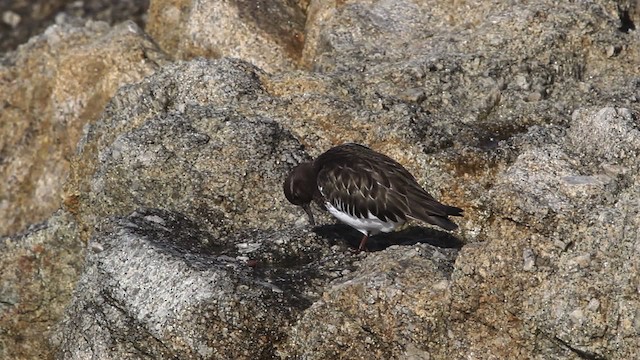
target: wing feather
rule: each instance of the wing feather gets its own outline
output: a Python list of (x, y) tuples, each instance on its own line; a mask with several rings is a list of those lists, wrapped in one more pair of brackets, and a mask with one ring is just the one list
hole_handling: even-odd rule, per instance
[(446, 217), (450, 215), (461, 216), (462, 209), (442, 204), (421, 188), (413, 176), (401, 165), (392, 159), (384, 155), (357, 144), (345, 144), (329, 150), (317, 158), (315, 164), (318, 169), (318, 185), (322, 190), (323, 197), (336, 208), (353, 216), (366, 217), (370, 214), (375, 216), (384, 221), (390, 220), (394, 221), (405, 220), (409, 217), (417, 219), (449, 229), (457, 226)]
[(390, 220), (394, 221), (405, 220), (409, 209), (407, 198), (392, 188), (388, 178), (364, 162), (356, 162), (347, 166), (334, 163), (323, 168), (318, 175), (318, 185), (323, 189), (322, 194), (326, 200), (338, 209), (354, 216), (366, 218), (370, 214), (384, 221)]

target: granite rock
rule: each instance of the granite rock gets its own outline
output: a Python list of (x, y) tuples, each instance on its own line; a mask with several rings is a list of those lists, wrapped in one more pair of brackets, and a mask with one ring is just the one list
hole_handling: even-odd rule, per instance
[(45, 222), (30, 227), (26, 232), (0, 239), (0, 358), (5, 359), (27, 360), (37, 358), (44, 359), (53, 358), (54, 352), (46, 340), (52, 333), (52, 328), (60, 319), (71, 298), (73, 289), (83, 270), (84, 253), (86, 244), (77, 237), (77, 227), (72, 215), (63, 211), (58, 211)]
[(4, 2), (1, 10), (0, 37), (0, 53), (14, 50), (20, 45), (26, 43), (29, 38), (37, 35), (53, 24), (62, 22), (67, 17), (72, 17), (102, 21), (113, 24), (129, 20), (135, 21), (139, 26), (143, 27), (146, 9), (148, 5), (148, 0), (118, 0), (114, 1), (100, 0), (85, 1), (69, 0), (16, 0), (8, 2)]
[(273, 116), (266, 116), (254, 109), (261, 107), (265, 93), (261, 79), (263, 72), (247, 63), (237, 60), (223, 59), (216, 61), (198, 60), (168, 66), (139, 84), (123, 88), (110, 103), (100, 120), (88, 127), (79, 145), (79, 156), (73, 167), (66, 197), (74, 199), (73, 206), (87, 228), (91, 228), (97, 219), (114, 215), (125, 215), (139, 207), (164, 208), (181, 212), (201, 224), (206, 224), (206, 231), (221, 235), (249, 227), (275, 229), (285, 226), (278, 214), (293, 213), (281, 193), (282, 179), (293, 166), (306, 158), (298, 141)]
[[(468, 339), (460, 344), (459, 352), (488, 352), (497, 357), (526, 356), (596, 358), (633, 358), (638, 351), (633, 333), (638, 331), (640, 297), (638, 271), (640, 263), (630, 255), (640, 246), (640, 239), (637, 235), (640, 198), (637, 167), (639, 163), (633, 146), (624, 145), (638, 141), (638, 119), (626, 108), (605, 108), (597, 110), (582, 109), (575, 112), (565, 136), (548, 144), (523, 151), (509, 168), (497, 176), (497, 184), (487, 193), (493, 220), (486, 229), (487, 241), (462, 248), (458, 258), (452, 288), (455, 295), (452, 309), (465, 324), (457, 323), (458, 339)], [(502, 330), (504, 334), (490, 338), (482, 336), (494, 329)]]
[(271, 0), (249, 1), (244, 0), (228, 1), (172, 0), (166, 1), (155, 0), (150, 3), (148, 23), (146, 29), (167, 53), (171, 53), (178, 59), (188, 60), (198, 56), (214, 58), (221, 57), (232, 57), (241, 58), (269, 72), (275, 72), (295, 69), (301, 54), (304, 41), (305, 16), (304, 1), (293, 1)]
[[(330, 247), (319, 236), (302, 229), (288, 233), (257, 230), (234, 234), (232, 240), (226, 241), (203, 231), (201, 226), (177, 213), (153, 209), (141, 209), (125, 217), (109, 219), (101, 223), (90, 243), (85, 268), (58, 332), (53, 337), (53, 344), (59, 349), (58, 358), (71, 359), (101, 358), (138, 359), (142, 357), (194, 359), (211, 358), (274, 358), (277, 345), (286, 337), (290, 322), (317, 298), (323, 284), (341, 275), (335, 268), (347, 270), (355, 258), (336, 247)], [(298, 253), (303, 246), (311, 257), (294, 261), (286, 253)]]
[(3, 57), (0, 67), (0, 121), (0, 158), (0, 235), (7, 235), (22, 230), (28, 225), (43, 221), (60, 207), (63, 185), (69, 173), (69, 162), (85, 124), (96, 119), (109, 99), (121, 85), (139, 80), (153, 72), (165, 58), (150, 39), (131, 21), (112, 27), (103, 22), (88, 21), (80, 24), (66, 23), (51, 26), (42, 34), (33, 38), (18, 50)]
[(450, 299), (449, 290), (453, 266), (457, 253), (456, 249), (437, 248), (426, 244), (419, 243), (414, 245), (394, 246), (388, 248), (383, 252), (372, 253), (357, 263), (357, 270), (330, 283), (320, 299), (313, 304), (290, 330), (288, 340), (279, 353), (281, 358), (327, 359), (332, 358), (360, 358), (366, 354), (371, 358), (386, 359), (423, 359), (438, 353), (445, 354), (447, 347), (446, 338)]
[[(640, 295), (638, 225), (638, 48), (635, 6), (630, 2), (600, 1), (553, 4), (549, 2), (423, 2), (381, 1), (289, 2), (307, 14), (302, 62), (307, 70), (268, 72), (255, 66), (257, 58), (177, 61), (139, 83), (121, 87), (96, 122), (86, 127), (65, 188), (65, 207), (72, 215), (78, 239), (91, 241), (85, 271), (51, 345), (60, 358), (109, 358), (111, 348), (121, 357), (150, 353), (158, 358), (307, 357), (478, 359), (529, 358), (606, 359), (638, 357)], [(287, 203), (281, 192), (281, 180), (293, 166), (347, 140), (364, 143), (397, 159), (438, 199), (465, 209), (458, 233), (448, 234), (435, 229), (409, 228), (387, 237), (372, 237), (372, 253), (352, 255), (345, 248), (358, 242), (357, 232), (320, 215), (319, 226), (309, 233), (303, 212)], [(199, 9), (183, 2), (185, 9), (166, 7), (175, 20), (156, 17), (155, 29), (188, 23), (192, 34), (209, 25), (186, 20)], [(230, 17), (250, 29), (263, 19)], [(202, 9), (236, 5), (213, 1)], [(94, 335), (88, 338), (78, 329), (81, 324)]]

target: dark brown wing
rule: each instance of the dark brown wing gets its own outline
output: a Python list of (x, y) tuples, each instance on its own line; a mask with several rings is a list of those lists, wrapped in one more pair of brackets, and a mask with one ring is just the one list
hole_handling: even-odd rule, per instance
[(406, 201), (394, 198), (395, 193), (387, 187), (381, 185), (369, 167), (364, 163), (360, 162), (353, 164), (333, 164), (322, 169), (318, 176), (318, 186), (325, 200), (338, 209), (356, 217), (367, 218), (370, 213), (384, 221), (389, 220), (393, 221), (406, 220), (406, 214), (409, 210)]
[(370, 213), (384, 221), (388, 220), (397, 221), (412, 217), (450, 230), (458, 227), (447, 219), (448, 215), (461, 216), (462, 209), (441, 204), (419, 186), (414, 177), (401, 165), (392, 159), (363, 146), (355, 144), (345, 144), (332, 148), (317, 158), (314, 164), (319, 170), (318, 177), (318, 185), (325, 199), (335, 207), (352, 215), (365, 218)]

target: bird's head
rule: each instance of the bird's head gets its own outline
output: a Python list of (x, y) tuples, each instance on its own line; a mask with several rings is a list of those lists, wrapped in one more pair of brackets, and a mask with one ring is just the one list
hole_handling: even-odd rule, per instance
[(288, 175), (283, 184), (283, 189), (286, 197), (291, 203), (302, 207), (309, 217), (309, 221), (311, 225), (315, 225), (313, 215), (310, 208), (310, 204), (313, 199), (316, 192), (318, 191), (316, 179), (317, 175), (311, 162), (307, 162), (296, 166)]

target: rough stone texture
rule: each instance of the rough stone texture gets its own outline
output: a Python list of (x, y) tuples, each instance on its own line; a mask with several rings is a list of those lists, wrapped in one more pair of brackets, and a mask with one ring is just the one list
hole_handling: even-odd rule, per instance
[(300, 57), (304, 41), (304, 28), (305, 22), (304, 1), (284, 0), (244, 0), (224, 1), (186, 0), (153, 0), (150, 5), (147, 30), (166, 52), (173, 54), (179, 59), (190, 59), (197, 56), (216, 57), (224, 56), (241, 58), (269, 72), (274, 72), (294, 69)]
[[(407, 108), (401, 105), (395, 110), (382, 113), (374, 109), (353, 107), (353, 96), (346, 95), (340, 99), (323, 97), (331, 83), (323, 78), (298, 80), (304, 84), (320, 83), (323, 88), (311, 98), (305, 89), (286, 97), (281, 93), (282, 77), (272, 77), (245, 62), (227, 59), (214, 61), (199, 60), (168, 66), (139, 84), (122, 89), (105, 110), (102, 119), (89, 126), (79, 146), (80, 156), (74, 164), (65, 196), (69, 210), (79, 214), (83, 228), (91, 229), (96, 219), (106, 216), (127, 214), (139, 207), (166, 208), (181, 212), (198, 222), (207, 225), (207, 230), (215, 234), (222, 234), (249, 226), (267, 229), (282, 229), (301, 217), (302, 213), (288, 203), (282, 194), (282, 179), (294, 165), (308, 158), (299, 142), (282, 126), (306, 126), (310, 137), (317, 140), (311, 150), (316, 153), (336, 142), (342, 142), (336, 129), (345, 129), (344, 136), (353, 135), (353, 140), (363, 142), (379, 133), (389, 142), (378, 148), (395, 155), (408, 153), (409, 146), (401, 144), (401, 134), (391, 132), (393, 118), (403, 115)], [(370, 121), (357, 118), (362, 115), (381, 117), (377, 133), (366, 133), (372, 125)], [(395, 156), (412, 167), (424, 157), (405, 159)], [(329, 128), (333, 116), (345, 116), (338, 125)], [(315, 122), (325, 108), (327, 117), (321, 122)]]
[(78, 239), (76, 226), (71, 215), (60, 210), (44, 223), (31, 227), (27, 233), (0, 239), (0, 358), (20, 360), (53, 358), (53, 353), (46, 340), (51, 334), (52, 327), (59, 321), (69, 301), (76, 282), (82, 271), (82, 262), (84, 258), (84, 244)]
[(90, 229), (95, 219), (112, 215), (125, 215), (139, 207), (159, 207), (179, 211), (205, 226), (207, 230), (217, 235), (249, 227), (269, 229), (281, 228), (286, 225), (276, 214), (295, 213), (281, 194), (282, 179), (293, 166), (305, 158), (298, 141), (271, 116), (267, 117), (252, 109), (260, 106), (265, 93), (260, 78), (264, 73), (244, 62), (223, 59), (219, 61), (196, 61), (169, 66), (156, 75), (137, 85), (125, 88), (113, 100), (101, 120), (90, 126), (80, 144), (80, 156), (73, 169), (72, 178), (67, 187), (67, 198), (73, 198), (75, 210)]
[(565, 137), (556, 143), (524, 151), (508, 169), (498, 177), (498, 181), (487, 195), (495, 218), (486, 231), (488, 241), (464, 247), (459, 255), (452, 285), (453, 303), (453, 331), (461, 341), (452, 349), (462, 353), (490, 354), (496, 358), (513, 357), (562, 358), (569, 356), (598, 359), (633, 358), (638, 355), (637, 339), (640, 328), (640, 280), (639, 275), (640, 263), (633, 255), (640, 246), (638, 234), (640, 203), (637, 148), (625, 145), (639, 141), (638, 132), (640, 123), (628, 109), (604, 108), (600, 110), (580, 110), (575, 112)]
[[(64, 206), (74, 214), (80, 238), (93, 239), (88, 268), (52, 344), (60, 357), (110, 358), (110, 350), (164, 358), (184, 352), (184, 357), (310, 357), (474, 359), (632, 359), (640, 353), (639, 208), (639, 100), (637, 66), (640, 62), (635, 6), (630, 2), (596, 1), (555, 4), (542, 1), (488, 3), (483, 1), (449, 2), (382, 1), (298, 2), (308, 12), (303, 60), (310, 71), (269, 73), (238, 59), (195, 60), (167, 65), (143, 82), (121, 88), (98, 121), (85, 129), (66, 189)], [(358, 243), (357, 232), (325, 224), (307, 234), (304, 213), (284, 201), (280, 183), (291, 166), (346, 140), (365, 143), (401, 161), (436, 198), (466, 209), (459, 231), (447, 236), (441, 231), (408, 229), (390, 237), (372, 237), (372, 253), (347, 256), (344, 245)], [(196, 307), (190, 295), (202, 289), (220, 289)], [(237, 330), (215, 338), (204, 325)], [(283, 293), (269, 293), (263, 280), (272, 278)], [(186, 4), (175, 16), (191, 15), (198, 8)], [(123, 249), (134, 251), (135, 262), (123, 262)], [(82, 323), (95, 335), (85, 338), (78, 328)], [(199, 279), (195, 288), (181, 291), (190, 279)], [(262, 316), (262, 324), (247, 325), (251, 316)], [(235, 353), (217, 355), (221, 344)], [(152, 287), (163, 279), (176, 286)], [(167, 310), (179, 315), (165, 322)], [(267, 338), (249, 336), (262, 330)], [(237, 312), (229, 316), (233, 298)], [(272, 305), (273, 313), (267, 311), (262, 302)]]
[[(632, 45), (638, 34), (619, 31), (621, 24), (615, 2), (562, 3), (556, 6), (543, 1), (531, 2), (508, 1), (494, 4), (482, 1), (455, 2), (367, 1), (327, 2), (317, 1), (310, 4), (303, 60), (307, 66), (325, 73), (336, 73), (354, 79), (361, 91), (372, 98), (379, 97), (382, 106), (400, 103), (412, 104), (415, 108), (412, 122), (416, 138), (431, 151), (456, 145), (486, 148), (538, 124), (565, 124), (575, 107), (591, 105), (601, 106), (612, 102), (627, 106), (637, 103), (637, 91), (632, 78), (623, 74), (634, 74), (639, 49)], [(607, 50), (610, 46), (617, 50), (611, 56)]]
[(370, 254), (358, 264), (357, 270), (331, 283), (321, 298), (305, 311), (304, 315), (290, 331), (290, 341), (278, 354), (283, 358), (325, 359), (336, 358), (360, 358), (367, 353), (369, 358), (384, 359), (424, 359), (435, 353), (445, 353), (447, 331), (450, 277), (457, 251), (452, 249), (439, 249), (423, 243), (412, 246), (393, 246), (382, 252)]
[(67, 0), (1, 0), (0, 5), (0, 53), (13, 50), (19, 45), (26, 43), (29, 38), (38, 34), (65, 16), (70, 16), (103, 21), (113, 24), (127, 20), (134, 20), (139, 26), (144, 27), (145, 12), (148, 6), (148, 0), (93, 0), (89, 1)]
[[(89, 244), (89, 253), (84, 273), (54, 341), (61, 350), (57, 357), (67, 359), (107, 358), (114, 359), (164, 358), (199, 359), (203, 358), (264, 359), (275, 357), (275, 348), (286, 336), (286, 332), (297, 314), (315, 299), (322, 284), (339, 276), (350, 267), (355, 257), (329, 246), (318, 236), (303, 230), (285, 233), (257, 231), (235, 234), (231, 245), (202, 231), (200, 226), (176, 213), (148, 209), (138, 211), (127, 217), (105, 221)], [(298, 253), (303, 246), (309, 252), (310, 258), (291, 261), (285, 253)]]
[[(289, 118), (306, 102), (306, 97), (286, 98), (275, 90), (283, 77), (271, 77), (245, 62), (223, 59), (215, 61), (193, 61), (166, 67), (139, 84), (126, 87), (114, 97), (100, 120), (88, 127), (79, 147), (79, 156), (73, 167), (72, 178), (67, 187), (67, 198), (74, 198), (73, 209), (84, 229), (92, 229), (103, 217), (125, 214), (140, 207), (159, 207), (176, 211), (187, 215), (223, 247), (246, 246), (249, 250), (256, 246), (232, 235), (247, 228), (270, 229), (290, 233), (294, 223), (305, 225), (305, 217), (298, 209), (286, 203), (281, 191), (282, 180), (291, 167), (306, 158), (299, 143), (283, 126), (305, 120)], [(57, 344), (67, 356), (83, 356), (73, 350), (78, 348), (78, 333), (71, 331), (79, 325), (68, 321), (63, 327), (67, 339)], [(295, 263), (318, 256), (313, 248), (297, 245), (294, 252), (284, 247), (286, 263)], [(335, 237), (353, 244), (360, 238), (344, 227), (337, 235), (326, 235), (324, 239)], [(254, 344), (254, 351), (275, 351), (264, 348), (267, 343)], [(438, 239), (441, 235), (430, 233), (418, 235), (423, 238)], [(451, 247), (452, 239), (444, 237), (439, 243)], [(99, 356), (102, 346), (110, 346), (99, 343), (92, 354)], [(228, 287), (224, 296), (233, 296), (234, 287)], [(327, 79), (308, 79), (326, 86)], [(255, 356), (255, 352), (243, 354), (239, 352), (236, 356)], [(339, 103), (332, 99), (324, 100), (318, 96), (318, 101)], [(135, 327), (149, 328), (150, 324), (139, 324)], [(350, 114), (352, 121), (357, 124), (356, 114)], [(84, 313), (73, 307), (71, 314)], [(184, 331), (185, 322), (175, 326)], [(343, 265), (334, 263), (330, 266), (340, 269)], [(283, 337), (269, 342), (281, 343)], [(225, 341), (226, 347), (238, 347)], [(87, 291), (77, 290), (78, 297)], [(309, 123), (314, 128), (324, 125)], [(102, 340), (106, 336), (91, 336)], [(314, 282), (313, 277), (302, 280)], [(384, 243), (376, 249), (385, 249)], [(284, 255), (267, 255), (271, 258)], [(377, 242), (372, 240), (372, 250)], [(126, 308), (134, 305), (122, 304)], [(141, 342), (148, 344), (148, 338)]]
[(42, 221), (60, 206), (62, 186), (68, 175), (70, 158), (74, 151), (84, 125), (98, 117), (107, 101), (121, 85), (139, 80), (156, 69), (163, 56), (145, 34), (132, 22), (126, 22), (112, 28), (105, 23), (89, 21), (84, 24), (64, 24), (51, 26), (44, 34), (33, 38), (17, 51), (3, 58), (0, 70), (0, 155), (0, 235), (15, 233), (28, 225)]

